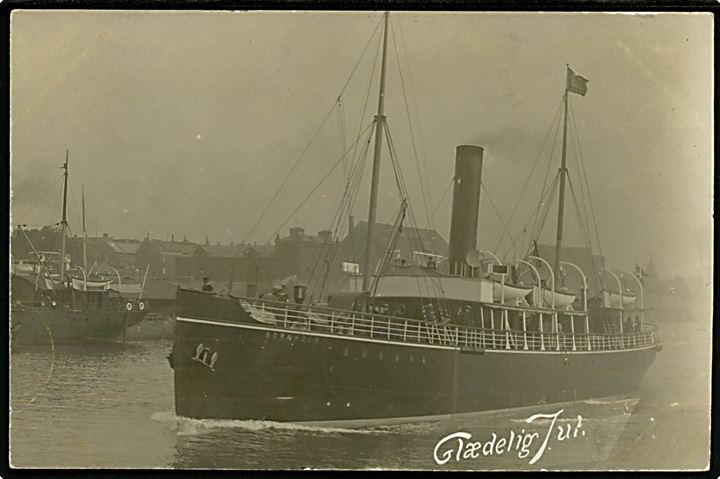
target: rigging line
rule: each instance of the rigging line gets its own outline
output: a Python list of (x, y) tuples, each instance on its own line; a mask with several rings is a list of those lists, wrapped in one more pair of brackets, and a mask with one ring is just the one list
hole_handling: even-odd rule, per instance
[(62, 175), (58, 176), (55, 182), (45, 193), (41, 198), (34, 202), (24, 211), (22, 215), (19, 215), (19, 217), (25, 217), (30, 214), (31, 211), (39, 204), (51, 193), (55, 190), (62, 180), (63, 179)]
[[(556, 140), (559, 135), (560, 131), (560, 123), (559, 120), (553, 136), (553, 141), (551, 145), (551, 149), (548, 158), (548, 164), (546, 170), (542, 188), (541, 193), (541, 197), (548, 179), (552, 164), (552, 161), (557, 142)], [(535, 227), (536, 223), (534, 223), (532, 229), (536, 228)]]
[[(582, 179), (582, 172), (579, 160), (579, 146), (576, 141), (577, 137), (577, 131), (575, 131), (574, 134), (571, 134), (571, 145), (573, 153), (573, 157), (576, 171), (580, 180), (579, 185), (580, 191), (580, 195), (581, 203), (583, 207), (582, 210), (585, 217), (589, 219), (589, 216), (587, 210), (587, 202), (585, 190), (584, 185)], [(572, 121), (570, 126), (574, 129), (575, 125), (574, 126)]]
[[(419, 153), (425, 173), (425, 181), (429, 181), (429, 169), (424, 149), (422, 147), (424, 144), (422, 130), (422, 124), (416, 107), (412, 112), (414, 116), (418, 139), (418, 143), (420, 146)], [(408, 89), (411, 100), (410, 105), (418, 105), (416, 95), (410, 61), (406, 57), (408, 84)], [(401, 22), (398, 20), (398, 30), (402, 51), (408, 52), (407, 44), (405, 40)], [(428, 204), (432, 204), (432, 190), (428, 184), (427, 192)]]
[[(74, 191), (72, 187), (73, 185), (71, 181), (69, 181), (68, 184), (68, 189), (70, 193), (71, 200), (70, 205), (73, 209), (74, 214), (75, 213), (74, 217), (77, 218), (81, 218), (80, 214), (78, 214), (78, 211), (77, 200), (74, 195)], [(71, 234), (71, 230), (70, 225), (68, 220), (68, 233)]]
[[(367, 81), (367, 87), (360, 115), (358, 121), (358, 132), (357, 136), (360, 136), (362, 128), (363, 120), (365, 117), (370, 98), (370, 92), (372, 88), (374, 78), (381, 51), (381, 46), (382, 42), (378, 40), (371, 71)], [(356, 146), (351, 156), (353, 162), (355, 160), (357, 151)]]
[(311, 140), (307, 144), (295, 162), (293, 166), (285, 177), (273, 196), (261, 213), (258, 219), (246, 237), (244, 242), (247, 243), (256, 229), (262, 221), (268, 211), (273, 205), (283, 190), (288, 181), (294, 174), (301, 161), (320, 132), (330, 116), (336, 107), (336, 103), (333, 103), (333, 107), (328, 111), (319, 127), (312, 136)]
[[(541, 216), (545, 217), (538, 229), (537, 224), (529, 231), (530, 243), (537, 240), (553, 203), (552, 198), (557, 187), (559, 179), (559, 173), (558, 173), (550, 187), (545, 193), (545, 194), (538, 205), (535, 212), (530, 217), (527, 221), (522, 232), (526, 232), (527, 226), (534, 217), (536, 220)], [(502, 256), (507, 256), (514, 247), (514, 242), (505, 252)], [(520, 240), (520, 236), (515, 239), (516, 241)], [(526, 235), (520, 235), (523, 237)]]
[[(528, 234), (527, 228), (530, 222), (534, 219), (536, 219), (539, 214), (541, 209), (546, 206), (545, 203), (552, 194), (554, 190), (556, 181), (554, 181), (550, 188), (546, 190), (544, 195), (541, 200), (531, 213), (522, 228), (521, 233), (515, 240), (516, 242), (523, 238), (527, 232)], [(513, 243), (507, 250), (503, 256), (506, 256), (514, 246)], [(535, 235), (533, 226), (529, 233), (531, 238)]]
[[(550, 133), (554, 130), (553, 129), (557, 121), (557, 128), (559, 128), (559, 118), (562, 107), (562, 100), (558, 106), (548, 129), (542, 142), (541, 147), (534, 161), (530, 172), (527, 176), (520, 194), (514, 206), (508, 221), (508, 225), (511, 224), (515, 214), (516, 213), (521, 200), (527, 188), (544, 150), (550, 137)], [(499, 239), (494, 251), (497, 251), (504, 238), (504, 233)], [(542, 187), (545, 188), (545, 182)], [(547, 180), (547, 172), (546, 176), (545, 180)]]
[(384, 122), (384, 127), (386, 134), (388, 144), (389, 148), (389, 154), (396, 184), (400, 196), (401, 201), (407, 198), (406, 193), (403, 188), (403, 184), (401, 182), (399, 168), (395, 154), (390, 133), (387, 123), (388, 122)]
[[(547, 179), (552, 166), (552, 157), (554, 152), (555, 146), (554, 141), (548, 159), (548, 165), (547, 165), (545, 178), (543, 184), (543, 190), (541, 190), (541, 202), (545, 193), (545, 186), (547, 183)], [(537, 231), (538, 226), (539, 216), (537, 216), (530, 231)], [(554, 190), (554, 183), (557, 179), (559, 175), (559, 169), (553, 181), (552, 188)], [(553, 198), (549, 198), (549, 202), (552, 204)], [(545, 196), (545, 202), (548, 202), (548, 197)], [(543, 225), (540, 225), (539, 228), (542, 229)], [(540, 210), (537, 211), (540, 213)]]
[(404, 218), (404, 214), (406, 202), (402, 201), (397, 211), (394, 215), (393, 227), (388, 241), (385, 246), (383, 253), (374, 270), (374, 278), (373, 282), (369, 288), (372, 292), (371, 296), (375, 297), (379, 283), (380, 278), (387, 268), (389, 266), (393, 251), (402, 228), (402, 221)]
[[(407, 211), (407, 215), (409, 222), (416, 231), (416, 236), (408, 235), (408, 240), (412, 249), (416, 248), (412, 245), (416, 243), (418, 251), (428, 251), (425, 247), (416, 216), (411, 204), (407, 201), (406, 207)], [(393, 137), (390, 131), (389, 126), (386, 121), (386, 128), (388, 145), (393, 163), (393, 167), (397, 168), (397, 172), (404, 197), (408, 200), (408, 193), (402, 170), (396, 159), (397, 155)], [(430, 278), (430, 286), (428, 290), (430, 292), (430, 287), (434, 286), (436, 291), (436, 296), (444, 298), (444, 294), (437, 278)], [(429, 249), (434, 253), (434, 248)]]
[(431, 216), (431, 218), (433, 218), (439, 209), (439, 208), (447, 196), (447, 195), (454, 183), (454, 178), (452, 178), (448, 184), (441, 198), (437, 204)]
[[(408, 199), (408, 217), (410, 218), (410, 222), (417, 228), (417, 223), (413, 209), (409, 202), (409, 196), (405, 181), (397, 157), (397, 153), (395, 147), (394, 140), (390, 132), (387, 122), (385, 122), (387, 136), (391, 159), (400, 191), (404, 199)], [(424, 251), (424, 246), (422, 243), (422, 238), (418, 234), (419, 245)]]
[(431, 219), (430, 210), (424, 184), (417, 147), (413, 130), (409, 104), (407, 97), (407, 92), (399, 52), (399, 45), (395, 36), (393, 26), (393, 21), (390, 24), (390, 29), (395, 47), (398, 68), (403, 96), (410, 135), (415, 161), (418, 178), (420, 185), (421, 194), (423, 199), (423, 205), (425, 209), (425, 213), (428, 223), (429, 228), (431, 225)]
[[(337, 102), (337, 120), (338, 134), (340, 145), (340, 153), (344, 152), (347, 148), (346, 143), (346, 137), (344, 111), (342, 99), (341, 97), (338, 97)], [(343, 165), (343, 170), (344, 178), (347, 178), (348, 174), (348, 160), (347, 158)]]
[(598, 277), (598, 272), (593, 258), (591, 241), (590, 232), (584, 224), (584, 222), (579, 210), (574, 188), (572, 181), (568, 176), (568, 178), (571, 192), (575, 205), (576, 212), (581, 229), (587, 234), (586, 239), (590, 245), (589, 256), (589, 260), (592, 270), (593, 284), (596, 292), (600, 290), (599, 286)]
[(555, 196), (555, 191), (557, 187), (559, 181), (560, 171), (558, 171), (552, 192), (550, 200), (546, 202), (546, 206), (545, 211), (543, 215), (542, 220), (539, 225), (535, 239), (539, 239), (540, 234), (541, 234), (552, 206), (553, 204), (553, 200)]
[[(331, 168), (322, 178), (309, 193), (298, 205), (293, 211), (287, 218), (273, 234), (271, 238), (274, 238), (279, 232), (295, 214), (301, 208), (340, 164), (343, 160), (345, 155), (343, 155)], [(373, 122), (368, 125), (367, 130), (370, 130), (374, 122)]]
[[(512, 236), (508, 228), (508, 224), (506, 224), (495, 203), (493, 200), (488, 188), (486, 184), (481, 180), (481, 186), (484, 190), (487, 197), (496, 215), (500, 221), (504, 228), (504, 233), (507, 233), (508, 237), (512, 240)], [(513, 246), (515, 243), (513, 241)], [(506, 257), (504, 255), (503, 259)], [(514, 250), (517, 252), (517, 249)]]
[[(331, 114), (337, 106), (336, 100), (325, 116), (319, 127), (315, 132), (286, 176), (274, 195), (261, 214), (258, 220), (252, 227), (245, 240), (246, 243), (255, 231), (257, 227), (263, 219), (266, 213), (275, 202), (282, 191), (288, 180), (292, 177), (300, 162), (303, 158), (326, 123)], [(341, 98), (350, 82), (365, 52), (371, 43), (378, 30), (381, 21), (380, 20), (347, 79), (340, 92), (337, 98)], [(237, 256), (237, 251), (235, 256)]]
[[(346, 182), (345, 191), (341, 199), (340, 205), (331, 223), (331, 231), (334, 231), (337, 236), (347, 220), (345, 213), (351, 209), (357, 194), (357, 190), (364, 170), (363, 166), (367, 157), (367, 153), (369, 149), (370, 141), (374, 128), (370, 128), (367, 140), (363, 149), (363, 152), (353, 166), (351, 171), (351, 175)], [(311, 282), (315, 275), (320, 261), (325, 260), (324, 256), (329, 255), (324, 246), (322, 251), (318, 256), (314, 264), (310, 274)], [(337, 248), (329, 259), (331, 262), (337, 253)], [(314, 285), (312, 291), (311, 298), (314, 293)], [(316, 282), (320, 280), (319, 275)]]
[[(573, 121), (571, 121), (571, 127), (574, 134), (571, 134), (571, 146), (573, 151), (575, 163), (575, 170), (578, 174), (582, 208), (581, 209), (581, 216), (583, 217), (583, 221), (589, 247), (593, 252), (592, 237), (592, 233), (590, 223), (590, 216), (587, 210), (587, 202), (583, 179), (579, 158), (579, 138), (577, 138), (577, 128)], [(570, 180), (570, 175), (567, 176)]]
[[(397, 153), (395, 147), (394, 140), (390, 131), (389, 126), (385, 121), (386, 134), (391, 160), (401, 191), (401, 195), (407, 200), (408, 194), (402, 171), (397, 160)], [(417, 233), (415, 238), (408, 234), (408, 240), (412, 249), (414, 243), (418, 245), (418, 250), (423, 251), (428, 251), (426, 250), (414, 211), (409, 201), (406, 201), (407, 216), (410, 223)], [(438, 297), (444, 296), (437, 280), (433, 278), (427, 291), (430, 291), (430, 287), (434, 286)], [(431, 248), (433, 252), (435, 251)]]
[[(578, 157), (579, 157), (582, 169), (582, 178), (585, 180), (586, 190), (588, 197), (588, 201), (590, 208), (591, 216), (599, 252), (601, 256), (603, 256), (596, 219), (588, 181), (581, 146), (578, 138), (577, 137), (578, 151), (579, 152)], [(575, 122), (574, 111), (570, 107), (571, 118), (574, 124)], [(577, 136), (577, 130), (575, 129), (575, 133)]]
[(363, 156), (359, 158), (354, 167), (352, 181), (346, 182), (346, 190), (341, 199), (340, 206), (337, 210), (331, 222), (331, 230), (335, 230), (336, 234), (339, 232), (340, 228), (348, 218), (344, 217), (347, 210), (352, 207), (357, 190), (364, 168), (362, 168), (366, 159), (372, 133), (374, 129), (374, 121), (368, 130), (368, 134), (363, 151)]
[(583, 220), (579, 204), (575, 193), (574, 186), (571, 179), (568, 176), (568, 184), (570, 188), (571, 194), (573, 200), (573, 204), (581, 235), (581, 237), (585, 245), (587, 245), (592, 252), (591, 238), (589, 236), (589, 232), (586, 227), (584, 220)]
[[(574, 198), (577, 204), (578, 214), (580, 221), (579, 225), (582, 229), (582, 233), (585, 235), (584, 239), (591, 251), (593, 250), (592, 237), (592, 233), (588, 222), (590, 217), (587, 213), (586, 203), (584, 193), (582, 178), (580, 176), (580, 202), (577, 201), (577, 198)], [(577, 171), (581, 170), (576, 155), (575, 160), (575, 164)], [(572, 185), (571, 175), (567, 174), (568, 182)], [(574, 153), (577, 153), (573, 142), (571, 142)]]
[(384, 19), (381, 18), (378, 22), (372, 34), (368, 40), (353, 68), (345, 83), (342, 88), (338, 97), (339, 99), (343, 95), (355, 73), (365, 53), (371, 44), (373, 39), (377, 33), (380, 27), (383, 23)]

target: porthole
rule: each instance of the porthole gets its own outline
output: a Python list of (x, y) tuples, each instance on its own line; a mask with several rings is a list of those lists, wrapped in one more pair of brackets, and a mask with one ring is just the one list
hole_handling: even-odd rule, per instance
[(361, 353), (361, 357), (364, 359), (365, 359), (367, 355), (367, 351), (365, 350), (364, 349)]
[(378, 356), (378, 359), (382, 361), (383, 359), (383, 354), (381, 351)]
[(349, 352), (348, 348), (344, 348), (343, 352), (343, 356), (346, 357), (348, 356)]
[(426, 362), (426, 357), (423, 355), (421, 358), (421, 361), (424, 365)]
[(399, 362), (400, 357), (399, 354), (400, 353), (396, 353), (395, 357), (395, 361), (398, 362)]
[(413, 355), (410, 355), (409, 358), (409, 362), (412, 363), (414, 362), (414, 358)]

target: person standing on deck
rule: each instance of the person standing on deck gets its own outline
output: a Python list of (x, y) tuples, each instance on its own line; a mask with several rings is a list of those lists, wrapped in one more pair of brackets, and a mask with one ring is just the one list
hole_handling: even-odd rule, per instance
[(213, 292), (214, 288), (212, 284), (209, 280), (209, 277), (203, 277), (202, 280), (203, 284), (202, 285), (202, 291), (207, 292)]

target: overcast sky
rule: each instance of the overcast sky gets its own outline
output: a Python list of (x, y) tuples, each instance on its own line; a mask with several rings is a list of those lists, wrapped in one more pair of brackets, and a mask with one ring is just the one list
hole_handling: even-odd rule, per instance
[[(247, 239), (250, 229), (328, 113), (359, 58), (359, 65), (343, 97), (347, 145), (354, 139), (378, 44), (376, 35), (364, 57), (360, 56), (382, 18), (379, 13), (267, 13), (15, 11), (11, 20), (12, 222), (40, 225), (59, 221), (60, 165), (68, 148), (71, 172), (70, 223), (73, 233), (80, 234), (80, 187), (85, 187), (89, 233), (126, 237), (183, 238), (227, 242)], [(541, 147), (563, 97), (566, 62), (590, 81), (587, 96), (570, 95), (604, 255), (610, 267), (627, 269), (652, 257), (663, 277), (679, 274), (712, 278), (712, 19), (710, 15), (654, 15), (450, 13), (393, 13), (386, 114), (420, 226), (427, 222), (405, 108), (406, 97), (430, 210), (438, 209), (432, 224), (447, 239), (451, 193), (440, 202), (452, 178), (455, 145), (472, 142), (486, 148), (484, 179), (490, 197), (507, 222), (538, 154), (544, 153), (509, 227), (515, 238), (538, 201), (548, 161), (554, 174), (560, 161), (558, 142), (552, 157)], [(299, 167), (250, 240), (269, 242), (291, 212), (341, 156), (337, 108), (323, 127)], [(280, 232), (284, 236), (290, 226), (302, 226), (312, 233), (329, 226), (341, 192), (343, 170), (339, 168)], [(494, 250), (503, 228), (487, 196), (482, 196), (479, 247)], [(390, 169), (382, 171), (379, 220), (388, 222), (398, 204)], [(572, 205), (568, 207), (566, 245), (581, 245)], [(355, 210), (357, 221), (367, 218), (367, 181), (363, 182)], [(553, 242), (556, 214), (553, 207), (541, 240)], [(363, 125), (370, 121), (376, 104), (376, 81)], [(576, 190), (580, 187), (575, 155), (568, 161)]]

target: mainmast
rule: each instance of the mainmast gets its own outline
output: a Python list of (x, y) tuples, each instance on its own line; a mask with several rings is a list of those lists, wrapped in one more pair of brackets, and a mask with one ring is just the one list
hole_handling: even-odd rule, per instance
[(567, 134), (568, 98), (567, 84), (563, 99), (564, 103), (564, 113), (563, 136), (561, 163), (559, 171), (560, 180), (559, 187), (558, 215), (557, 220), (557, 225), (556, 240), (553, 270), (556, 276), (558, 275), (561, 258), (561, 252), (563, 236), (564, 218), (565, 188), (565, 182), (567, 173), (566, 156)]
[(384, 25), (383, 44), (381, 68), (378, 104), (377, 113), (375, 117), (375, 138), (371, 188), (366, 241), (365, 256), (365, 262), (363, 270), (363, 280), (362, 285), (363, 291), (367, 291), (370, 285), (373, 261), (372, 254), (373, 236), (376, 214), (380, 167), (380, 162), (382, 149), (383, 133), (385, 123), (384, 108), (385, 91), (387, 48), (388, 32), (389, 12), (385, 12), (384, 17)]
[(59, 270), (61, 283), (64, 282), (65, 266), (65, 255), (66, 241), (67, 217), (67, 201), (68, 179), (68, 161), (69, 151), (66, 149), (66, 158), (62, 167), (64, 170), (64, 179), (63, 204), (61, 226), (61, 245), (60, 266)]
[(564, 105), (564, 113), (563, 138), (561, 164), (559, 171), (560, 180), (559, 189), (558, 214), (555, 253), (553, 270), (558, 279), (559, 268), (561, 263), (561, 252), (563, 236), (564, 211), (565, 195), (565, 182), (568, 174), (566, 158), (567, 142), (568, 108), (569, 93), (574, 93), (584, 97), (587, 92), (588, 79), (576, 74), (567, 64), (566, 81), (566, 87), (563, 99)]

